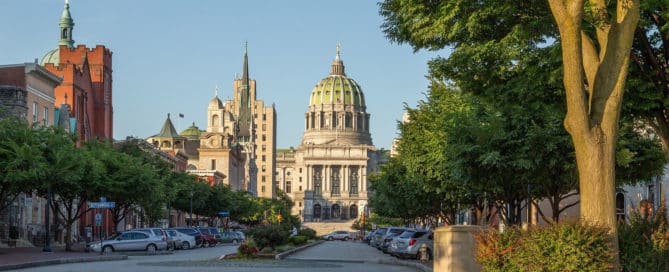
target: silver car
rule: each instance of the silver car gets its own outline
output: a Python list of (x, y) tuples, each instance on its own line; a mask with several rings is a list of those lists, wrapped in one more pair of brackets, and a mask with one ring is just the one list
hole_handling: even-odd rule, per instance
[(337, 231), (335, 231), (331, 233), (324, 235), (323, 238), (325, 240), (330, 240), (328, 241), (337, 240), (344, 240), (346, 241), (351, 239), (351, 237), (350, 232), (341, 230)]
[(181, 249), (190, 249), (195, 247), (196, 245), (196, 241), (195, 237), (191, 235), (185, 234), (174, 229), (167, 229), (166, 231), (169, 236), (173, 237), (174, 240), (178, 240), (179, 242), (176, 246), (176, 248)]
[(94, 242), (87, 244), (87, 249), (98, 252), (101, 251), (108, 253), (115, 251), (130, 251), (145, 250), (149, 252), (154, 252), (157, 250), (165, 250), (167, 247), (167, 242), (162, 237), (154, 236), (142, 231), (125, 231), (111, 238), (111, 239), (100, 242)]
[(419, 251), (422, 245), (427, 245), (427, 250), (428, 258), (432, 260), (433, 240), (433, 232), (426, 230), (407, 230), (398, 237), (392, 241), (390, 250), (391, 255), (397, 256), (403, 258), (419, 258), (420, 256)]

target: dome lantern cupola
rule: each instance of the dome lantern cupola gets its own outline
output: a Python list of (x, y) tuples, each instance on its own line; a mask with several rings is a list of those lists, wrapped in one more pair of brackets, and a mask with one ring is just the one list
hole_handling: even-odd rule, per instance
[(362, 90), (356, 81), (346, 76), (345, 71), (345, 67), (340, 56), (340, 44), (338, 44), (336, 56), (331, 65), (330, 75), (318, 82), (312, 91), (309, 102), (309, 106), (325, 104), (340, 104), (351, 105), (363, 108), (365, 107), (365, 100)]

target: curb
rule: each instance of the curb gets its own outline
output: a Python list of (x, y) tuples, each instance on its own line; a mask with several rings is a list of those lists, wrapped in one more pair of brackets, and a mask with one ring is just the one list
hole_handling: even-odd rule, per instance
[(292, 254), (308, 248), (313, 246), (318, 245), (324, 242), (325, 241), (321, 240), (316, 242), (315, 243), (309, 244), (295, 248), (294, 248), (278, 254), (274, 256), (276, 260), (281, 260), (288, 256)]
[(30, 262), (24, 263), (12, 264), (4, 265), (0, 265), (0, 271), (5, 271), (19, 269), (36, 267), (52, 265), (74, 263), (92, 262), (107, 261), (111, 261), (124, 260), (128, 259), (128, 255), (115, 255), (113, 256), (104, 256), (86, 257), (68, 258), (64, 258), (51, 260)]
[(431, 272), (434, 270), (433, 269), (421, 263), (404, 261), (397, 260), (387, 261), (379, 259), (374, 262), (380, 264), (400, 265), (404, 266), (417, 268), (424, 272)]

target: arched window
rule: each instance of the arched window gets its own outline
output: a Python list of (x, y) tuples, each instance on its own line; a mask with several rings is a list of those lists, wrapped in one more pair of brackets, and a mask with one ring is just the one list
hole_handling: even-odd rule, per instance
[(67, 39), (68, 37), (68, 29), (66, 28), (64, 29), (63, 30), (62, 35), (62, 39)]
[(349, 177), (349, 193), (352, 195), (357, 195), (358, 193), (358, 167), (356, 166), (352, 166), (351, 168), (350, 166)]
[(285, 190), (286, 193), (291, 193), (291, 181), (286, 181)]
[(352, 114), (353, 113), (347, 112), (345, 116), (345, 127), (348, 128), (352, 128)]
[(337, 204), (333, 204), (332, 209), (332, 217), (333, 219), (337, 219), (341, 217), (341, 207)]
[(218, 115), (214, 114), (213, 116), (212, 114), (212, 119), (211, 119), (212, 121), (211, 126), (218, 126), (219, 124), (220, 117)]
[(349, 214), (351, 219), (353, 219), (357, 218), (358, 214), (358, 209), (356, 205), (354, 204), (350, 206), (349, 210), (350, 210)]
[(622, 193), (617, 193), (616, 196), (616, 217), (618, 221), (623, 221), (624, 223), (625, 217), (625, 201), (624, 194)]
[(319, 204), (315, 204), (313, 207), (313, 217), (315, 218), (319, 218), (320, 220), (321, 216), (321, 205)]

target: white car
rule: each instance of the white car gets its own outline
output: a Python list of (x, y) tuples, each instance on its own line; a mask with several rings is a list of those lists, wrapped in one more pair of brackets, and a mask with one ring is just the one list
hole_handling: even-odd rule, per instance
[(170, 236), (174, 237), (180, 241), (178, 245), (176, 245), (176, 248), (181, 249), (190, 249), (196, 247), (196, 241), (195, 236), (190, 235), (182, 233), (173, 229), (168, 229), (166, 230)]
[(153, 236), (141, 231), (125, 231), (111, 238), (111, 239), (100, 242), (92, 242), (87, 245), (88, 249), (93, 251), (109, 253), (115, 251), (145, 250), (149, 252), (154, 252), (158, 250), (167, 250), (167, 242), (158, 236)]
[(339, 230), (340, 231), (335, 231), (331, 233), (327, 234), (323, 236), (323, 239), (331, 241), (334, 240), (343, 240), (345, 241), (351, 239), (351, 236), (349, 231), (345, 231)]

